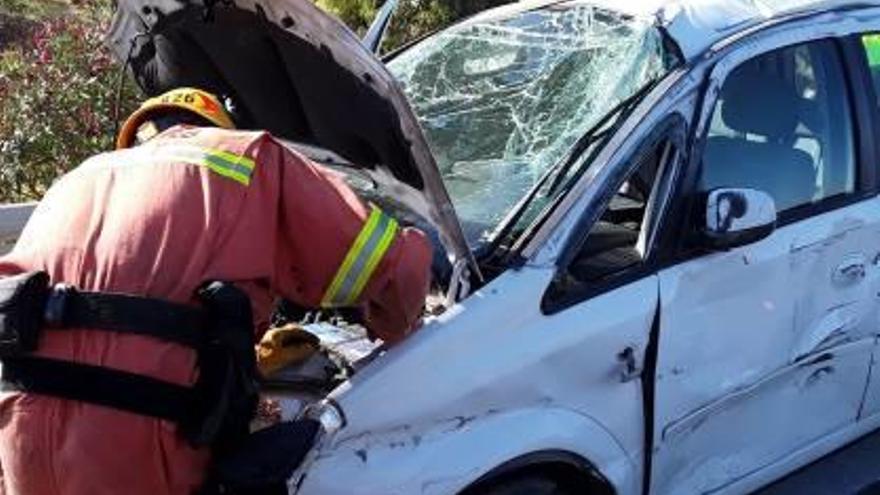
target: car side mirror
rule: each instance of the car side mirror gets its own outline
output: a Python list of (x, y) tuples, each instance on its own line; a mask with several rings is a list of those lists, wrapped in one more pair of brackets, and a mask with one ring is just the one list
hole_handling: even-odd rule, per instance
[(703, 241), (707, 247), (714, 249), (728, 249), (754, 243), (769, 236), (775, 230), (777, 218), (775, 202), (770, 195), (760, 190), (740, 188), (719, 188), (709, 192), (706, 197), (704, 223), (702, 227)]

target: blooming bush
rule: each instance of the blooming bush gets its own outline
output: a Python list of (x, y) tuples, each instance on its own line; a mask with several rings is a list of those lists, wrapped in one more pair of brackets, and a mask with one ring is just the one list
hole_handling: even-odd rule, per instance
[[(117, 100), (118, 70), (102, 40), (112, 13), (112, 0), (0, 0), (0, 203), (39, 199), (57, 177), (78, 165), (89, 156), (112, 148), (117, 126), (116, 102), (120, 105), (118, 116), (123, 119), (139, 101), (138, 92), (128, 77), (123, 78), (121, 97)], [(403, 0), (390, 26), (383, 48), (387, 51), (439, 28), (476, 9), (504, 3), (511, 0)], [(364, 33), (374, 16), (381, 0), (315, 0), (318, 4), (339, 16), (358, 32)]]
[(397, 48), (420, 38), (453, 22), (457, 16), (445, 0), (405, 0), (401, 1), (388, 29), (383, 44), (383, 51), (390, 52)]
[[(388, 52), (450, 24), (456, 20), (488, 8), (508, 3), (514, 0), (400, 0), (397, 10), (390, 25), (383, 44), (383, 51)], [(371, 23), (384, 0), (313, 0), (321, 7), (333, 13), (345, 22), (357, 33), (364, 34)]]
[[(119, 80), (118, 69), (103, 42), (103, 35), (111, 14), (109, 5), (95, 2), (71, 6), (66, 14), (38, 22), (28, 29), (24, 38), (13, 42), (0, 50), (0, 203), (39, 199), (55, 178), (74, 167), (89, 156), (112, 148), (116, 128), (115, 107), (117, 84)], [(125, 78), (123, 86), (120, 114), (124, 116), (136, 100), (136, 90)]]

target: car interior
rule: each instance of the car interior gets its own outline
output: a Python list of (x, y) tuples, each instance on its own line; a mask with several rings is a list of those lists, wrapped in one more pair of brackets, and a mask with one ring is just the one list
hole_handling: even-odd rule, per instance
[(725, 81), (714, 112), (704, 151), (699, 190), (705, 192), (722, 187), (752, 188), (768, 193), (774, 198), (779, 212), (811, 204), (842, 193), (852, 192), (854, 185), (853, 150), (850, 115), (842, 69), (836, 47), (827, 40), (777, 50), (749, 60), (735, 69)]
[(645, 156), (635, 170), (618, 189), (599, 221), (592, 228), (581, 250), (569, 269), (569, 276), (579, 283), (595, 284), (625, 269), (637, 265), (643, 258), (637, 247), (640, 234), (645, 219), (647, 206), (663, 160), (668, 160), (668, 154), (664, 152), (667, 142), (665, 141)]
[[(798, 120), (798, 97), (795, 90), (778, 77), (749, 64), (732, 74), (725, 84), (720, 112), (724, 124), (736, 134), (732, 135), (716, 135), (708, 137), (704, 159), (704, 165), (700, 188), (705, 192), (721, 187), (753, 188), (769, 193), (775, 200), (778, 211), (811, 202), (816, 190), (816, 169), (812, 157), (806, 152), (793, 146)], [(762, 108), (773, 108), (775, 111), (763, 111)]]
[[(806, 205), (853, 190), (855, 173), (850, 112), (836, 47), (831, 42), (815, 42), (774, 51), (754, 58), (737, 67), (726, 79), (716, 105), (707, 138), (698, 190), (703, 192), (722, 187), (750, 188), (764, 191), (773, 197), (780, 212)], [(652, 190), (665, 156), (662, 144), (643, 158), (642, 162), (618, 190), (601, 218), (592, 228), (579, 254), (568, 270), (566, 287), (572, 288), (595, 285), (641, 262), (642, 258), (638, 244)]]

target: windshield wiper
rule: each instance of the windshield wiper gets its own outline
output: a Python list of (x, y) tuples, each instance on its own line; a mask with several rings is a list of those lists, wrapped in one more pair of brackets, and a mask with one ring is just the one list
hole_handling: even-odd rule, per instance
[[(634, 94), (618, 103), (607, 113), (574, 144), (564, 160), (562, 160), (548, 170), (547, 174), (539, 183), (545, 182), (545, 178), (555, 177), (547, 192), (548, 196), (553, 195), (568, 176), (573, 166), (580, 160), (581, 156), (598, 142), (612, 135), (623, 121), (650, 91), (659, 79), (655, 79), (646, 84)], [(607, 124), (613, 121), (611, 125)]]
[[(516, 205), (502, 222), (490, 238), (490, 242), (481, 251), (480, 255), (494, 253), (502, 241), (507, 238), (511, 231), (528, 209), (528, 207), (550, 179), (555, 179), (545, 195), (550, 196), (557, 190), (581, 156), (600, 140), (611, 136), (618, 126), (650, 91), (654, 88), (661, 78), (656, 78), (646, 84), (635, 93), (620, 102), (611, 109), (574, 144), (564, 159), (548, 169), (523, 198)], [(613, 119), (613, 125), (605, 128)]]

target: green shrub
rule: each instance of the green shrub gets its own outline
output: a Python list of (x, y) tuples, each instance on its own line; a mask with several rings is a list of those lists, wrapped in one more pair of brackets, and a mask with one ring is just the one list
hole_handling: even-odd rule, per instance
[[(53, 16), (29, 29), (25, 39), (10, 44), (0, 54), (0, 203), (39, 199), (54, 179), (92, 155), (112, 148), (116, 125), (113, 112), (119, 71), (103, 44), (104, 31), (111, 14), (109, 5), (90, 3), (72, 7), (62, 16)], [(122, 102), (134, 102), (136, 91), (129, 82), (123, 85)], [(7, 9), (12, 2), (27, 3), (26, 0), (2, 0)], [(123, 116), (132, 108), (121, 108)]]
[[(64, 14), (68, 7), (66, 2), (59, 0), (0, 0), (0, 13), (5, 13), (20, 18), (31, 20), (41, 20)], [(82, 3), (75, 0), (74, 3)]]
[(344, 22), (354, 31), (361, 35), (365, 33), (375, 15), (377, 9), (375, 0), (315, 0), (316, 4), (325, 10), (332, 13)]
[[(452, 22), (455, 14), (449, 5), (449, 0), (401, 0), (388, 31), (383, 46), (385, 51), (390, 51)], [(374, 0), (315, 0), (319, 6), (339, 17), (343, 21), (359, 35), (365, 34), (373, 20), (381, 3)]]
[[(117, 125), (115, 113), (118, 70), (103, 42), (103, 37), (112, 13), (111, 0), (0, 0), (0, 203), (39, 199), (58, 176), (75, 167), (91, 155), (112, 149)], [(383, 50), (388, 51), (451, 23), (455, 19), (476, 9), (504, 3), (510, 0), (402, 0), (387, 35)], [(316, 0), (319, 5), (339, 16), (360, 34), (364, 33), (375, 15), (380, 0)], [(124, 78), (118, 114), (124, 118), (139, 101), (138, 92), (128, 78)]]
[[(387, 34), (384, 49), (390, 51), (400, 46), (450, 24), (455, 20), (489, 8), (510, 2), (514, 0), (400, 0), (400, 4)], [(336, 15), (345, 22), (358, 34), (364, 34), (374, 18), (377, 10), (384, 0), (313, 0), (321, 7)]]
[(412, 41), (416, 40), (455, 21), (456, 16), (445, 0), (402, 0), (391, 22), (383, 44), (383, 51), (389, 52)]

